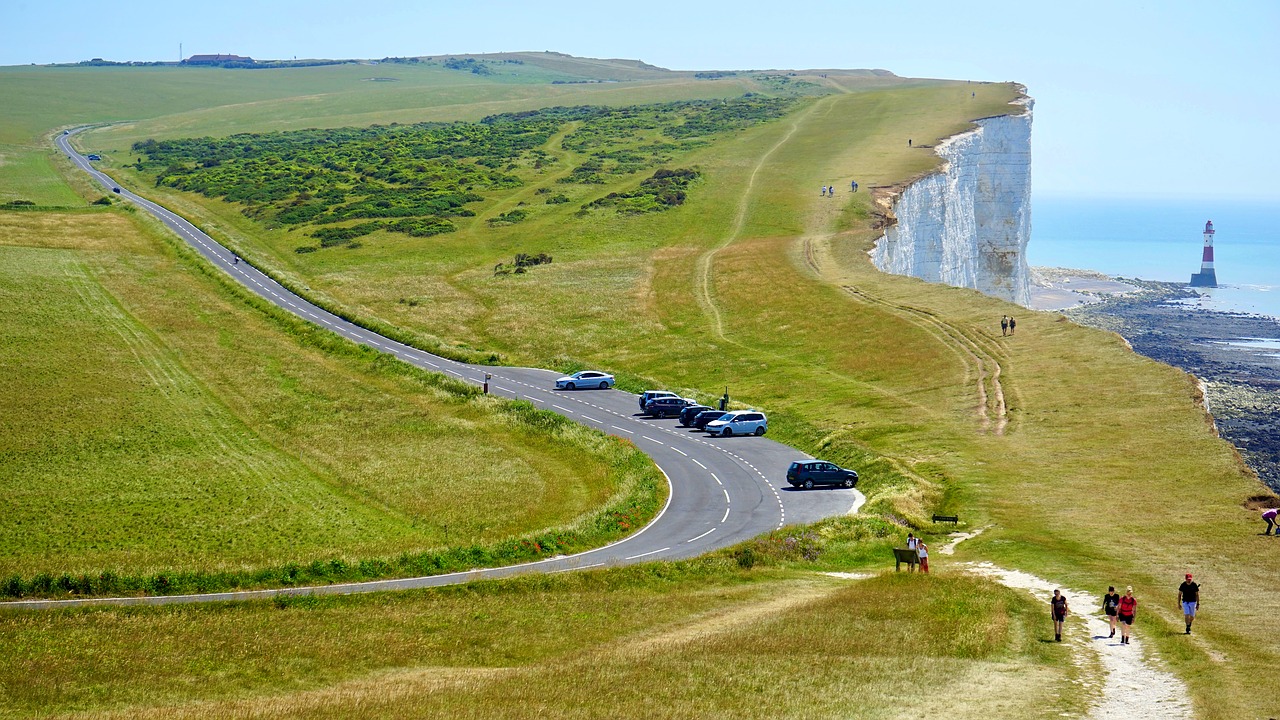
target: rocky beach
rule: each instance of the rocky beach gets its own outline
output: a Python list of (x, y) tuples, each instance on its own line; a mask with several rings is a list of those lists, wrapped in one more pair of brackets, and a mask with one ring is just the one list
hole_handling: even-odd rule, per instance
[(1199, 306), (1201, 295), (1184, 284), (1106, 277), (1096, 273), (1037, 267), (1033, 272), (1033, 308), (1058, 311), (1080, 324), (1116, 332), (1125, 338), (1138, 353), (1182, 369), (1200, 378), (1204, 385), (1207, 402), (1221, 436), (1233, 443), (1267, 486), (1280, 493), (1280, 320), (1269, 316), (1208, 310)]

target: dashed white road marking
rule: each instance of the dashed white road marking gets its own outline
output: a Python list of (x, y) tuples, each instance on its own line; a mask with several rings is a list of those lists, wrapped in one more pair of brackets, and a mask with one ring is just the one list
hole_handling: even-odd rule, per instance
[(714, 527), (697, 536), (686, 541), (686, 543), (691, 543), (704, 537), (715, 531)]
[(552, 404), (552, 407), (556, 408), (563, 411), (567, 413), (573, 413), (573, 411), (560, 405)]
[(646, 440), (656, 443), (660, 445), (666, 445), (660, 441), (650, 437), (641, 435), (641, 437)]
[(630, 430), (614, 425), (610, 425), (610, 427), (619, 431), (626, 433), (630, 433)]
[(600, 422), (600, 421), (592, 417), (583, 414), (582, 413), (581, 418), (590, 422), (596, 422), (596, 423)]
[(721, 524), (722, 524), (727, 521), (727, 519), (730, 513), (730, 508), (727, 507), (721, 521), (720, 520)]
[(670, 550), (670, 547), (665, 547), (665, 548), (635, 555), (624, 558), (626, 560), (630, 560), (639, 558), (663, 552)]
[(706, 466), (696, 459), (693, 459), (692, 462), (693, 462), (703, 469), (707, 469)]
[(688, 454), (678, 448), (677, 448), (673, 446), (672, 447), (671, 449), (680, 454), (683, 456), (688, 457)]

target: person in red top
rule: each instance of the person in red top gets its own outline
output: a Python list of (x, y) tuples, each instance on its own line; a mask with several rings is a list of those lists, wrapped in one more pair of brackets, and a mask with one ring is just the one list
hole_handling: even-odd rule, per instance
[(1118, 618), (1121, 625), (1122, 644), (1129, 644), (1129, 639), (1132, 626), (1136, 614), (1137, 600), (1133, 596), (1133, 588), (1129, 586), (1124, 597), (1120, 598), (1118, 609)]

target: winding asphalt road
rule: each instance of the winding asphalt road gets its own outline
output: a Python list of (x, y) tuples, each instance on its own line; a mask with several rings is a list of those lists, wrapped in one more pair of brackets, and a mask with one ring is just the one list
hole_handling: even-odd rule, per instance
[(531, 572), (559, 572), (661, 559), (689, 558), (743, 541), (779, 527), (856, 512), (866, 499), (857, 489), (792, 490), (785, 482), (785, 472), (790, 463), (810, 456), (764, 437), (713, 438), (681, 428), (673, 421), (639, 417), (637, 396), (615, 390), (555, 391), (555, 372), (540, 369), (470, 365), (439, 357), (397, 342), (352, 323), (299, 297), (226, 249), (189, 222), (161, 206), (122, 187), (72, 148), (70, 140), (81, 128), (56, 137), (57, 148), (109, 191), (120, 186), (119, 195), (157, 218), (213, 264), (265, 300), (350, 340), (389, 354), (423, 369), (444, 373), (479, 386), (490, 372), (489, 391), (496, 395), (525, 400), (606, 433), (630, 439), (662, 469), (670, 485), (669, 501), (658, 517), (641, 530), (613, 544), (585, 552), (519, 565), (432, 576), (356, 583), (191, 595), (11, 602), (0, 607), (48, 608), (92, 604), (159, 604), (242, 600), (282, 595), (368, 592), (437, 586)]

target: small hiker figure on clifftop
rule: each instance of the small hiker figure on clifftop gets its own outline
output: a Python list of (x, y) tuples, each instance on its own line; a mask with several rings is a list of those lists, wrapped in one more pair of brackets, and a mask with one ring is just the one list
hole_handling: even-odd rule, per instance
[(1067, 600), (1058, 589), (1055, 589), (1053, 597), (1050, 601), (1051, 605), (1051, 615), (1054, 623), (1055, 641), (1061, 641), (1062, 629), (1063, 623), (1069, 612)]
[(1002, 336), (1008, 336), (1009, 321), (1009, 317), (1003, 314), (1001, 319), (1000, 324), (1002, 331)]
[(821, 193), (822, 197), (827, 195), (828, 187), (826, 186), (822, 186)]
[(1274, 529), (1274, 535), (1280, 536), (1280, 522), (1277, 522), (1277, 515), (1280, 514), (1280, 509), (1274, 508), (1262, 510), (1261, 518), (1265, 521), (1267, 526), (1264, 535), (1272, 535)]
[(858, 191), (858, 184), (856, 181), (852, 181), (851, 184), (851, 191), (855, 193)]
[(830, 185), (828, 189), (829, 190), (828, 195), (828, 197), (834, 197), (835, 191), (834, 185)]
[(1192, 573), (1186, 573), (1184, 582), (1178, 587), (1178, 597), (1183, 611), (1185, 623), (1185, 634), (1191, 634), (1191, 629), (1199, 604), (1199, 585), (1192, 580)]
[(1016, 320), (1010, 315), (1008, 319), (1009, 329), (1009, 335), (1014, 335), (1016, 328)]
[(1122, 636), (1121, 641), (1122, 644), (1129, 644), (1129, 639), (1136, 613), (1137, 601), (1133, 596), (1133, 591), (1132, 586), (1128, 586), (1125, 596), (1120, 599), (1118, 607), (1118, 616), (1121, 627)]
[(908, 146), (911, 147), (912, 147), (912, 139), (909, 138), (908, 141)]

